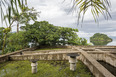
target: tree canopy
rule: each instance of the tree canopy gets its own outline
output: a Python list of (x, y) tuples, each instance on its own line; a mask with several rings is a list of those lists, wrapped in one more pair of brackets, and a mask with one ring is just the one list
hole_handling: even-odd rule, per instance
[[(6, 43), (4, 45), (4, 50), (5, 52), (3, 53), (11, 52), (22, 49), (28, 47), (29, 47), (30, 44), (32, 44), (32, 46), (37, 46), (41, 47), (42, 45), (42, 47), (49, 46), (53, 47), (56, 46), (74, 45), (88, 45), (87, 40), (83, 38), (78, 37), (77, 33), (78, 31), (78, 29), (74, 29), (66, 27), (64, 27), (54, 26), (54, 25), (49, 23), (46, 21), (37, 21), (33, 24), (26, 24), (26, 26), (21, 27), (22, 29), (22, 31), (20, 31), (17, 33), (11, 33), (11, 32), (7, 34)], [(1, 30), (0, 30), (0, 35), (2, 34), (1, 31)], [(4, 40), (2, 39), (0, 39), (0, 41), (1, 43), (1, 40)], [(2, 38), (2, 37), (1, 35), (0, 38)], [(1, 27), (0, 29), (3, 29)]]
[[(55, 25), (50, 24), (46, 21), (42, 21), (40, 22), (36, 21), (34, 24), (30, 25), (29, 24), (24, 27), (25, 32), (26, 30), (26, 35), (29, 39), (30, 37), (30, 42), (32, 42), (36, 44), (37, 45), (46, 45), (50, 46), (61, 45), (72, 45), (70, 44), (75, 45), (82, 45), (80, 42), (82, 41), (86, 41), (87, 40), (80, 39), (76, 33), (77, 31), (78, 33), (78, 29), (74, 29), (65, 27), (53, 26)], [(83, 44), (84, 45), (88, 43), (86, 42)]]
[(90, 42), (91, 42), (95, 45), (106, 45), (113, 40), (106, 35), (106, 34), (97, 33), (95, 34), (91, 37), (90, 38)]

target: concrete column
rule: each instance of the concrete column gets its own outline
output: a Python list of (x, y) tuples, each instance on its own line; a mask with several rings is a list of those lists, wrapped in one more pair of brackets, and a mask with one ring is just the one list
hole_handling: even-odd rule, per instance
[(76, 65), (77, 59), (76, 61), (76, 56), (74, 57), (69, 56), (71, 57), (69, 57), (70, 69), (71, 71), (75, 71), (76, 69)]
[(32, 68), (32, 72), (33, 74), (37, 73), (37, 64), (38, 66), (37, 61), (31, 63)]

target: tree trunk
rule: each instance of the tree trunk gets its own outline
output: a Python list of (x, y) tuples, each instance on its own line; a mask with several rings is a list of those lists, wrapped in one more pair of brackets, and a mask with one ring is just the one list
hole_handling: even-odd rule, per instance
[(17, 34), (19, 31), (19, 23), (17, 23)]
[(6, 41), (7, 34), (6, 32), (3, 39), (3, 43), (2, 54), (4, 54), (4, 50)]

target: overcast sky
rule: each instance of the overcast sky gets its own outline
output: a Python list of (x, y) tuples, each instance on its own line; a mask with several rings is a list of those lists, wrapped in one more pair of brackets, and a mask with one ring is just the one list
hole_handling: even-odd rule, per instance
[[(113, 19), (108, 20), (108, 21), (103, 18), (104, 17), (100, 15), (99, 27), (97, 24), (96, 25), (93, 19), (92, 15), (90, 11), (87, 11), (86, 16), (85, 14), (84, 22), (82, 26), (82, 29), (80, 25), (77, 25), (77, 15), (73, 14), (75, 13), (70, 12), (72, 6), (71, 1), (72, 0), (66, 0), (64, 1), (66, 2), (62, 2), (65, 0), (26, 0), (28, 1), (28, 6), (30, 7), (34, 7), (39, 12), (41, 12), (40, 17), (39, 16), (38, 21), (42, 21), (44, 20), (49, 22), (50, 23), (56, 25), (54, 26), (59, 26), (68, 27), (75, 28), (79, 29), (78, 35), (81, 37), (90, 37), (95, 33), (104, 33), (108, 35), (109, 36), (111, 36), (116, 37), (116, 0), (111, 0), (111, 5), (112, 3), (110, 14), (111, 12), (112, 18)], [(16, 27), (13, 27), (13, 31), (16, 31)]]
[(38, 10), (36, 11), (41, 11), (40, 17), (37, 19), (40, 21), (44, 21), (42, 20), (48, 21), (52, 24), (57, 25), (55, 26), (59, 26), (68, 27), (75, 28), (79, 29), (79, 31), (78, 35), (81, 37), (89, 37), (93, 35), (93, 34), (98, 32), (100, 33), (104, 33), (108, 35), (109, 36), (116, 36), (116, 0), (111, 0), (111, 5), (112, 3), (110, 14), (111, 12), (112, 18), (113, 19), (108, 20), (108, 21), (103, 18), (103, 16), (100, 16), (99, 21), (100, 19), (99, 24), (98, 26), (94, 21), (90, 11), (87, 11), (86, 16), (85, 14), (84, 22), (82, 26), (82, 27), (79, 25), (77, 25), (77, 15), (73, 14), (75, 13), (70, 12), (72, 6), (71, 4), (71, 0), (65, 0), (65, 3), (64, 1), (63, 3), (64, 0), (28, 0), (28, 3), (29, 7), (33, 7)]

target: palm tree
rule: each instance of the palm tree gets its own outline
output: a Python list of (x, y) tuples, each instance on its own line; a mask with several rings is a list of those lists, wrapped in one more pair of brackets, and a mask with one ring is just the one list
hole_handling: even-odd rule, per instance
[[(13, 23), (15, 20), (11, 20), (11, 15), (16, 14), (14, 13), (19, 13), (19, 10), (23, 11), (23, 9), (26, 5), (26, 2), (28, 1), (24, 0), (0, 0), (0, 10), (1, 18), (0, 18), (2, 22), (5, 21), (7, 28), (4, 29), (3, 32), (4, 33), (3, 38), (3, 44), (2, 53), (4, 53), (5, 44), (7, 36), (7, 34), (11, 31), (11, 27)], [(19, 9), (18, 10), (18, 8), (19, 8)], [(6, 10), (3, 10), (4, 9)]]
[[(112, 16), (110, 15), (109, 10), (111, 3), (110, 5), (110, 0), (72, 0), (74, 4), (73, 5), (73, 9), (76, 9), (77, 10), (78, 18), (78, 22), (79, 22), (81, 18), (82, 23), (83, 22), (84, 16), (86, 12), (90, 7), (91, 9), (91, 11), (95, 20), (95, 22), (99, 22), (98, 21), (99, 14), (101, 14), (107, 19)], [(19, 13), (19, 10), (24, 11), (25, 6), (27, 6), (27, 0), (0, 0), (0, 10), (1, 18), (0, 18), (3, 22), (3, 20), (7, 22), (8, 20), (9, 24), (8, 26), (7, 24), (7, 28), (5, 30), (5, 34), (6, 34), (12, 29), (11, 28), (12, 23), (16, 20), (12, 20), (11, 22), (11, 15), (17, 13)], [(5, 18), (4, 20), (4, 16), (8, 16)], [(5, 36), (4, 39), (6, 39), (6, 35)], [(5, 9), (5, 10), (2, 9), (6, 8)], [(3, 46), (4, 48), (4, 43)]]
[[(9, 24), (11, 23), (11, 15), (15, 13), (19, 13), (19, 10), (24, 11), (23, 10), (23, 9), (27, 4), (27, 0), (0, 0), (0, 10), (1, 18), (0, 18), (2, 22), (5, 20), (7, 23), (7, 19)], [(7, 14), (7, 18), (4, 19), (4, 16), (6, 16)], [(21, 9), (19, 9), (19, 8), (20, 8)], [(4, 9), (6, 10), (3, 10)], [(7, 26), (8, 28), (8, 25)]]
[(11, 19), (15, 21), (14, 22), (18, 23), (17, 24), (17, 34), (19, 31), (19, 24), (25, 24), (25, 25), (29, 23), (30, 20), (34, 21), (37, 20), (38, 15), (39, 17), (39, 12), (36, 11), (33, 7), (31, 8), (25, 7), (25, 9), (20, 13), (14, 13), (12, 17), (11, 15)]

